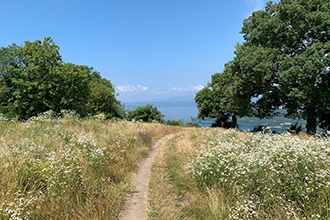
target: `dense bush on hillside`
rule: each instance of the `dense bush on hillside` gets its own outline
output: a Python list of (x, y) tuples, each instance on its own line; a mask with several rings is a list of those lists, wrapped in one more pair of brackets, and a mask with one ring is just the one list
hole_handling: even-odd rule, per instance
[(58, 113), (62, 110), (72, 110), (82, 116), (104, 113), (108, 117), (124, 117), (124, 111), (122, 105), (116, 98), (114, 88), (109, 80), (102, 78), (100, 74), (90, 67), (72, 64), (73, 63), (64, 63), (59, 52), (59, 48), (49, 36), (42, 41), (38, 40), (33, 42), (26, 41), (23, 47), (14, 44), (7, 47), (0, 48), (0, 112), (8, 117), (22, 119), (26, 119), (46, 111), (52, 110)]

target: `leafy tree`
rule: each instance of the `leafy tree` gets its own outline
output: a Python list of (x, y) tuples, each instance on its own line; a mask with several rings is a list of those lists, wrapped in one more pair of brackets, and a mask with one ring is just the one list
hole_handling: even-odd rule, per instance
[[(198, 109), (198, 117), (203, 118), (217, 118), (216, 123), (212, 126), (228, 127), (237, 127), (236, 110), (230, 102), (231, 98), (230, 93), (230, 86), (228, 86), (232, 84), (232, 76), (230, 71), (225, 71), (222, 73), (215, 73), (211, 78), (211, 82), (208, 83), (206, 87), (205, 87), (196, 94), (195, 99)], [(230, 68), (228, 63), (227, 68), (228, 69)]]
[(2, 109), (5, 109), (6, 113), (13, 114), (20, 118), (27, 118), (50, 109), (52, 101), (51, 99), (52, 95), (51, 92), (54, 85), (54, 81), (57, 77), (57, 68), (62, 65), (62, 60), (59, 51), (59, 47), (55, 45), (51, 38), (45, 38), (43, 42), (39, 41), (31, 42), (26, 41), (24, 47), (18, 48), (16, 57), (14, 62), (7, 63), (5, 70), (7, 76), (8, 76), (7, 80), (3, 80), (4, 86), (8, 91), (7, 95), (8, 101), (1, 100), (1, 103), (7, 105)]
[(149, 104), (146, 104), (148, 105), (137, 107), (136, 109), (128, 111), (128, 115), (127, 116), (129, 120), (141, 121), (146, 122), (150, 122), (154, 121), (163, 122), (163, 119), (164, 115), (162, 115), (160, 111), (155, 107)]
[(182, 120), (166, 120), (165, 124), (167, 125), (176, 126), (181, 126), (181, 127), (185, 126), (184, 121)]
[(276, 52), (272, 49), (264, 48), (256, 46), (251, 46), (246, 44), (236, 45), (235, 57), (231, 64), (232, 78), (233, 83), (230, 85), (231, 97), (231, 106), (237, 106), (236, 110), (240, 116), (258, 116), (259, 118), (270, 117), (274, 116), (278, 108), (281, 104), (281, 95), (278, 86), (280, 81), (276, 74), (277, 70), (275, 66)]
[(91, 91), (90, 86), (91, 81), (90, 76), (92, 69), (89, 67), (81, 65), (77, 65), (70, 63), (66, 63), (59, 69), (57, 86), (53, 88), (54, 92), (53, 103), (52, 109), (57, 112), (64, 109), (67, 110), (73, 110), (81, 116), (87, 116), (88, 112), (87, 105), (87, 101)]
[(0, 53), (0, 112), (10, 117), (16, 117), (19, 119), (26, 119), (30, 117), (49, 110), (52, 110), (58, 113), (62, 110), (73, 110), (82, 116), (86, 116), (90, 114), (96, 114), (103, 113), (108, 117), (124, 117), (124, 111), (120, 102), (116, 99), (113, 86), (110, 81), (103, 78), (92, 68), (68, 63), (64, 64), (59, 52), (59, 48), (49, 36), (42, 41), (38, 40), (33, 42), (26, 41), (23, 47), (13, 45), (6, 48), (1, 48)]
[(12, 77), (10, 71), (8, 70), (8, 66), (15, 66), (17, 67), (21, 61), (20, 57), (18, 53), (20, 47), (14, 44), (7, 47), (2, 47), (0, 50), (0, 112), (5, 113), (10, 111), (9, 102), (11, 95), (13, 91), (11, 80)]
[(9, 75), (7, 67), (10, 65), (18, 65), (21, 61), (19, 60), (18, 53), (20, 47), (15, 44), (14, 44), (7, 47), (4, 47), (0, 48), (0, 74), (1, 78), (3, 78)]
[[(283, 0), (277, 3), (268, 2), (264, 10), (257, 11), (243, 21), (242, 33), (245, 41), (236, 47), (234, 59), (225, 67), (225, 71), (231, 72), (231, 81), (226, 85), (229, 104), (224, 106), (230, 106), (229, 110), (236, 112), (239, 116), (254, 115), (261, 118), (273, 116), (280, 106), (287, 110), (288, 116), (305, 118), (307, 122), (307, 133), (315, 134), (317, 124), (321, 122), (325, 123), (324, 117), (328, 114), (330, 105), (330, 76), (329, 72), (330, 62), (330, 12), (330, 2), (326, 0)], [(225, 103), (221, 103), (219, 108), (223, 108)], [(219, 97), (213, 99), (217, 104)], [(223, 88), (218, 94), (223, 95)]]
[(90, 76), (91, 76), (90, 86), (90, 94), (88, 98), (88, 109), (92, 115), (101, 113), (105, 113), (108, 119), (109, 118), (115, 117), (120, 118), (125, 118), (125, 112), (124, 108), (118, 100), (116, 99), (114, 87), (109, 80), (102, 78), (98, 72), (93, 71)]
[[(264, 11), (258, 11), (244, 21), (244, 25), (242, 29), (244, 36), (246, 46), (250, 48), (258, 48), (258, 54), (266, 53), (267, 56), (252, 65), (251, 72), (256, 75), (255, 67), (260, 63), (268, 67), (274, 75), (271, 79), (275, 79), (269, 85), (261, 94), (270, 105), (277, 106), (280, 104), (287, 109), (289, 116), (300, 116), (306, 119), (307, 123), (306, 127), (308, 132), (312, 134), (316, 133), (317, 118), (321, 117), (329, 106), (330, 96), (329, 82), (330, 78), (329, 74), (330, 59), (328, 55), (330, 51), (330, 34), (329, 30), (330, 26), (330, 2), (326, 0), (283, 0), (276, 4), (269, 2)], [(266, 72), (263, 76), (267, 76)]]

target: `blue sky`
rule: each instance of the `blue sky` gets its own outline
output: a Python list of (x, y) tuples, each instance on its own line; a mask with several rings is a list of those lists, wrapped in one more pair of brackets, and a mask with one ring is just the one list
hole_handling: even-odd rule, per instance
[(73, 0), (11, 0), (2, 2), (1, 6), (0, 21), (2, 28), (0, 39), (0, 47), (15, 43), (22, 46), (25, 41), (41, 40), (49, 35), (59, 47), (64, 62), (90, 66), (100, 73), (103, 77), (110, 80), (115, 87), (118, 94), (117, 98), (123, 102), (152, 101), (181, 96), (192, 96), (209, 81), (212, 74), (223, 70), (223, 65), (232, 59), (236, 42), (242, 42), (242, 37), (239, 33), (241, 29), (243, 20), (249, 16), (253, 11), (265, 8), (266, 0), (232, 0), (228, 1), (216, 0)]

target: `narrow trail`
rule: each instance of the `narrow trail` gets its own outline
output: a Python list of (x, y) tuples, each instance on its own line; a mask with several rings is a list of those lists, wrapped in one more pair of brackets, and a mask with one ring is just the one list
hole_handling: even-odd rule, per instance
[(149, 175), (153, 160), (157, 152), (159, 145), (163, 142), (167, 140), (172, 138), (175, 134), (170, 134), (165, 136), (156, 142), (152, 147), (148, 155), (143, 161), (137, 171), (133, 179), (133, 187), (124, 205), (125, 208), (120, 214), (119, 220), (143, 220), (147, 219), (147, 203), (146, 205), (147, 200), (146, 195), (148, 187), (149, 179)]

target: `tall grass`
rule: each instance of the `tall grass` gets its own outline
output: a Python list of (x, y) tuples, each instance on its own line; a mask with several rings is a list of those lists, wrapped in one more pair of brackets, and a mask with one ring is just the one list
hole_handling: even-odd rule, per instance
[(279, 135), (255, 133), (255, 134), (204, 128), (202, 129), (186, 129), (178, 135), (173, 138), (162, 147), (162, 155), (158, 155), (151, 175), (149, 199), (150, 209), (149, 219), (287, 219), (330, 219), (330, 140), (326, 139), (309, 137), (305, 135), (298, 136), (289, 134)]
[(247, 134), (242, 138), (238, 137), (237, 132), (230, 131), (213, 137), (196, 158), (192, 159), (186, 166), (187, 170), (196, 182), (200, 190), (206, 192), (210, 189), (216, 189), (225, 196), (228, 209), (228, 219), (330, 219), (330, 139), (302, 139), (297, 136), (287, 135), (253, 134)]
[[(201, 135), (204, 129), (194, 128), (185, 128), (184, 130), (162, 144), (159, 148), (158, 154), (156, 155), (151, 172), (149, 186), (148, 202), (149, 206), (149, 219), (160, 219), (164, 220), (183, 219), (219, 219), (218, 216), (211, 215), (207, 207), (209, 205), (205, 193), (200, 192), (195, 181), (187, 172), (185, 166), (189, 161), (197, 156), (200, 148), (203, 144), (207, 143), (208, 137)], [(223, 197), (217, 197), (219, 202)], [(215, 132), (220, 130), (214, 129)]]
[(53, 116), (51, 111), (24, 122), (0, 120), (0, 219), (117, 219), (124, 199), (130, 187), (131, 175), (136, 168), (142, 157), (146, 154), (153, 143), (162, 136), (173, 131), (175, 128), (158, 124), (151, 124), (133, 123), (122, 121), (104, 121), (102, 116), (82, 120), (71, 112), (66, 112), (59, 118)]

